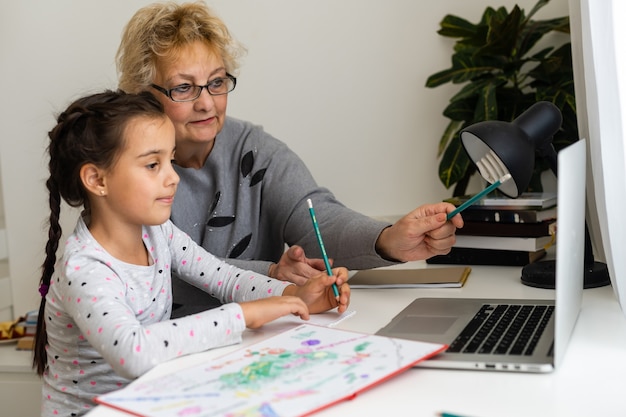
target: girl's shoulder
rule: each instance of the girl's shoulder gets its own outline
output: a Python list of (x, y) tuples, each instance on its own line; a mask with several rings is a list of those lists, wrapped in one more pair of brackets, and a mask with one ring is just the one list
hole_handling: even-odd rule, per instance
[(79, 254), (93, 254), (99, 257), (107, 253), (98, 243), (90, 232), (82, 215), (78, 220), (75, 228), (71, 235), (65, 240), (64, 257), (67, 260)]
[(97, 243), (99, 242), (89, 235), (76, 231), (67, 238), (63, 254), (56, 264), (55, 271), (57, 279), (70, 281), (77, 278), (81, 277), (85, 274), (103, 267), (110, 270), (118, 261)]

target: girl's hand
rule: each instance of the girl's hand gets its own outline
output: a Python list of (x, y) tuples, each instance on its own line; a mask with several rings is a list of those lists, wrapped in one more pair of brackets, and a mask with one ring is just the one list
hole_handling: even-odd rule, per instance
[[(323, 312), (338, 307), (338, 312), (342, 313), (348, 308), (350, 297), (350, 288), (347, 283), (348, 277), (348, 271), (344, 268), (334, 268), (332, 277), (322, 273), (310, 279), (302, 286), (289, 285), (285, 289), (282, 296), (294, 295), (302, 299), (307, 306), (310, 313), (314, 314)], [(332, 287), (333, 282), (337, 285), (340, 295), (338, 301), (335, 296)]]
[(298, 316), (304, 320), (309, 320), (309, 311), (304, 301), (300, 298), (293, 296), (275, 296), (267, 298), (253, 301), (239, 303), (242, 309), (247, 328), (253, 329), (258, 328), (267, 323), (286, 315), (291, 314)]

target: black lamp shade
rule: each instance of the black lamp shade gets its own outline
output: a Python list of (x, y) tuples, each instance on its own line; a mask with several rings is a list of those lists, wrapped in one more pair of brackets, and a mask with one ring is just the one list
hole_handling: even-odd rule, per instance
[[(536, 103), (510, 123), (501, 121), (487, 121), (476, 123), (460, 131), (460, 138), (465, 149), (469, 156), (476, 165), (490, 153), (498, 159), (500, 164), (511, 174), (513, 180), (504, 182), (498, 189), (507, 196), (515, 198), (525, 191), (529, 184), (533, 173), (536, 149), (546, 157), (556, 159), (556, 153), (552, 145), (552, 138), (561, 126), (562, 118), (560, 110), (553, 103), (542, 101)], [(484, 172), (480, 174), (491, 182), (495, 182), (494, 178), (487, 178)]]
[[(553, 172), (557, 175), (557, 154), (552, 143), (553, 136), (560, 128), (563, 119), (560, 110), (550, 102), (541, 101), (536, 103), (510, 123), (499, 121), (478, 122), (460, 131), (460, 138), (467, 153), (486, 181), (493, 183), (507, 173), (511, 175), (511, 179), (502, 183), (498, 189), (509, 197), (516, 198), (527, 189), (534, 169), (535, 154), (546, 158)], [(590, 288), (609, 285), (610, 281), (606, 264), (594, 260), (592, 246), (587, 227), (585, 223), (585, 269), (584, 288)], [(555, 288), (555, 261), (546, 261), (527, 264), (522, 270), (522, 282), (526, 285), (543, 288)]]

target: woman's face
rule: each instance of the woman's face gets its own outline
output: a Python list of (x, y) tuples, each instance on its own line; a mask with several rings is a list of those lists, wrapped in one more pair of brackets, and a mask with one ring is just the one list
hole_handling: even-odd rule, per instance
[[(177, 148), (183, 148), (186, 144), (199, 143), (207, 143), (211, 144), (223, 127), (227, 104), (228, 95), (210, 96), (207, 89), (203, 89), (200, 96), (196, 100), (188, 102), (173, 102), (165, 95), (155, 91), (155, 93), (175, 127), (176, 141)], [(219, 54), (214, 53), (212, 49), (200, 41), (197, 41), (181, 48), (173, 59), (160, 58), (157, 62), (154, 83), (168, 90), (182, 84), (191, 84), (203, 86), (213, 79), (226, 76), (226, 70)]]

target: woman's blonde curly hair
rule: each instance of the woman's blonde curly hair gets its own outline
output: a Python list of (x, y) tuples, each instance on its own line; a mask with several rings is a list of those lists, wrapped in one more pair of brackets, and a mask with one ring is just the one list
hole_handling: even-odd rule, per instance
[(239, 65), (239, 59), (246, 51), (244, 47), (232, 37), (224, 22), (219, 18), (202, 2), (178, 4), (173, 2), (151, 4), (138, 10), (125, 27), (116, 56), (116, 60), (120, 89), (128, 93), (138, 93), (149, 89), (156, 73), (156, 62), (159, 57), (174, 59), (182, 47), (199, 40), (203, 42), (220, 55), (229, 74), (236, 75)]

